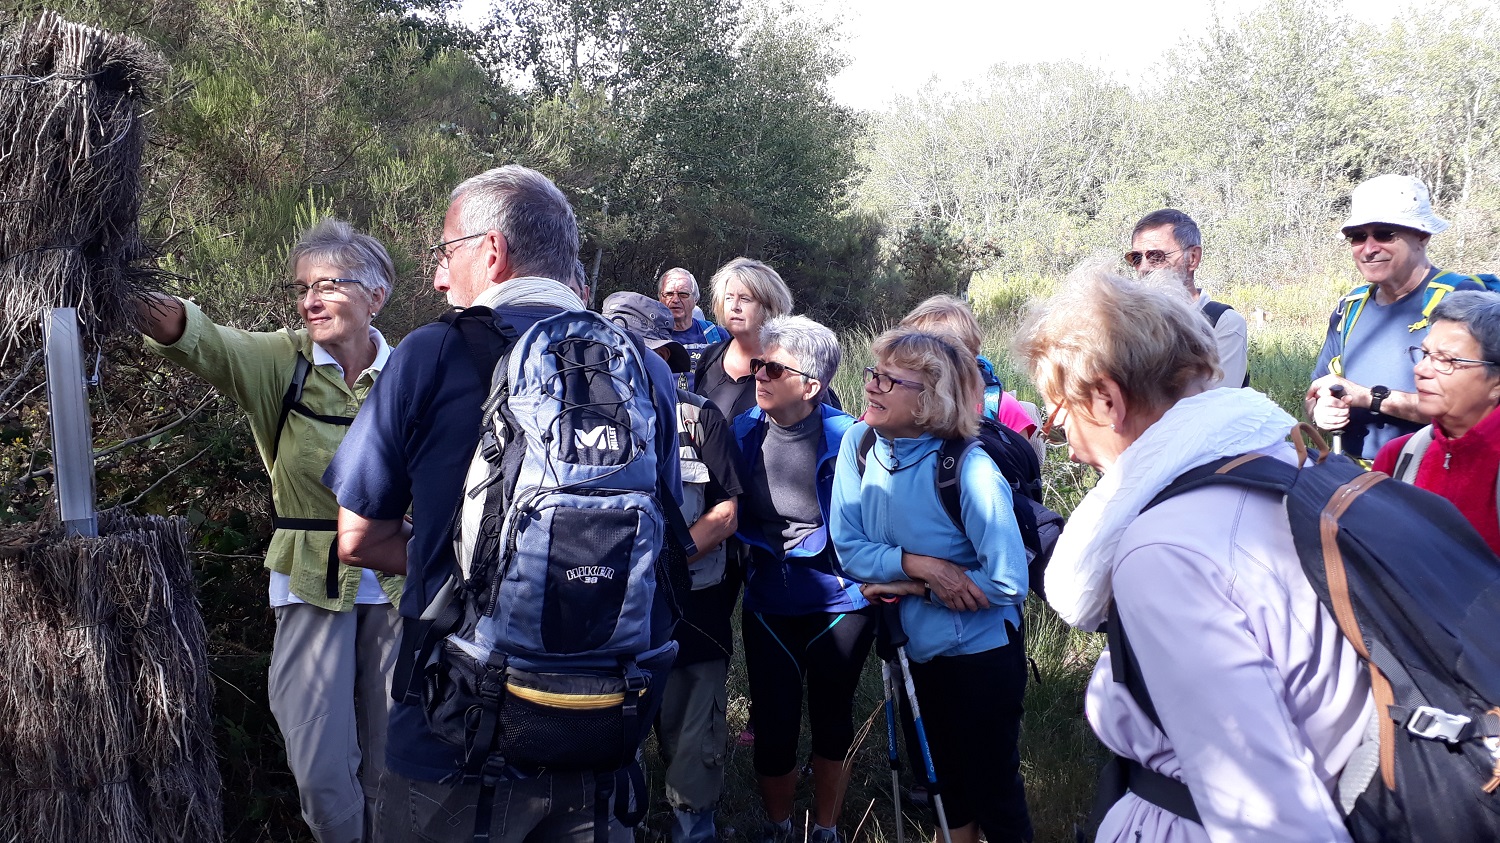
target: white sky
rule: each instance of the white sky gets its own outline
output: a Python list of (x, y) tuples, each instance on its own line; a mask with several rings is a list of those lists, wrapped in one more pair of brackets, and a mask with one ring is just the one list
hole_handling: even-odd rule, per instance
[[(797, 5), (823, 18), (841, 17), (846, 40), (841, 47), (853, 61), (834, 81), (831, 89), (838, 102), (859, 109), (880, 109), (896, 96), (913, 94), (935, 76), (943, 89), (958, 91), (997, 63), (1029, 63), (1068, 59), (1103, 68), (1130, 83), (1184, 40), (1204, 33), (1215, 7), (1227, 23), (1268, 0), (1000, 0), (795, 0)], [(1401, 9), (1435, 7), (1443, 0), (1344, 0), (1364, 22), (1384, 25)], [(481, 17), (494, 0), (461, 0), (461, 19)]]

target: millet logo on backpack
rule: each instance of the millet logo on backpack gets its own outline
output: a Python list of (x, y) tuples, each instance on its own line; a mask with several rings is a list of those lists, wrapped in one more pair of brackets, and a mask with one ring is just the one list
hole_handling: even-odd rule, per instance
[(582, 580), (586, 584), (595, 584), (601, 579), (612, 580), (616, 573), (614, 568), (607, 566), (580, 566), (566, 571), (566, 577), (568, 581)]
[(575, 447), (595, 449), (619, 450), (618, 435), (615, 428), (604, 424), (589, 431), (574, 430)]

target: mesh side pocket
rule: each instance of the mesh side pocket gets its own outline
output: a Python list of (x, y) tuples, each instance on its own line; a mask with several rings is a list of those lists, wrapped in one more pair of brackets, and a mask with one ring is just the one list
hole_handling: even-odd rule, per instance
[(507, 680), (508, 691), (499, 721), (507, 762), (521, 768), (564, 770), (614, 770), (628, 761), (650, 723), (646, 703), (654, 682), (641, 691), (633, 734), (627, 736), (623, 705), (625, 680), (611, 676), (529, 673), (512, 669)]

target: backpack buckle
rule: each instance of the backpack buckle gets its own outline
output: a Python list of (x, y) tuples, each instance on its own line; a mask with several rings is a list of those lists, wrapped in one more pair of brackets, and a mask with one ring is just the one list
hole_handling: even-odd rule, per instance
[(1406, 730), (1421, 738), (1432, 740), (1440, 740), (1450, 744), (1457, 744), (1463, 740), (1464, 733), (1471, 722), (1471, 718), (1461, 715), (1455, 715), (1430, 706), (1419, 706), (1413, 710), (1405, 725)]

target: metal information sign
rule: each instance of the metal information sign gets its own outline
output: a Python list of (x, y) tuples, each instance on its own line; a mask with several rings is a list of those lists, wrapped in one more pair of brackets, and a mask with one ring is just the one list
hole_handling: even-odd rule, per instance
[(55, 308), (50, 310), (46, 324), (46, 342), (45, 346), (48, 396), (52, 434), (53, 470), (60, 519), (67, 534), (94, 537), (98, 535), (95, 505), (95, 484), (91, 422), (86, 391), (81, 341), (76, 308)]

